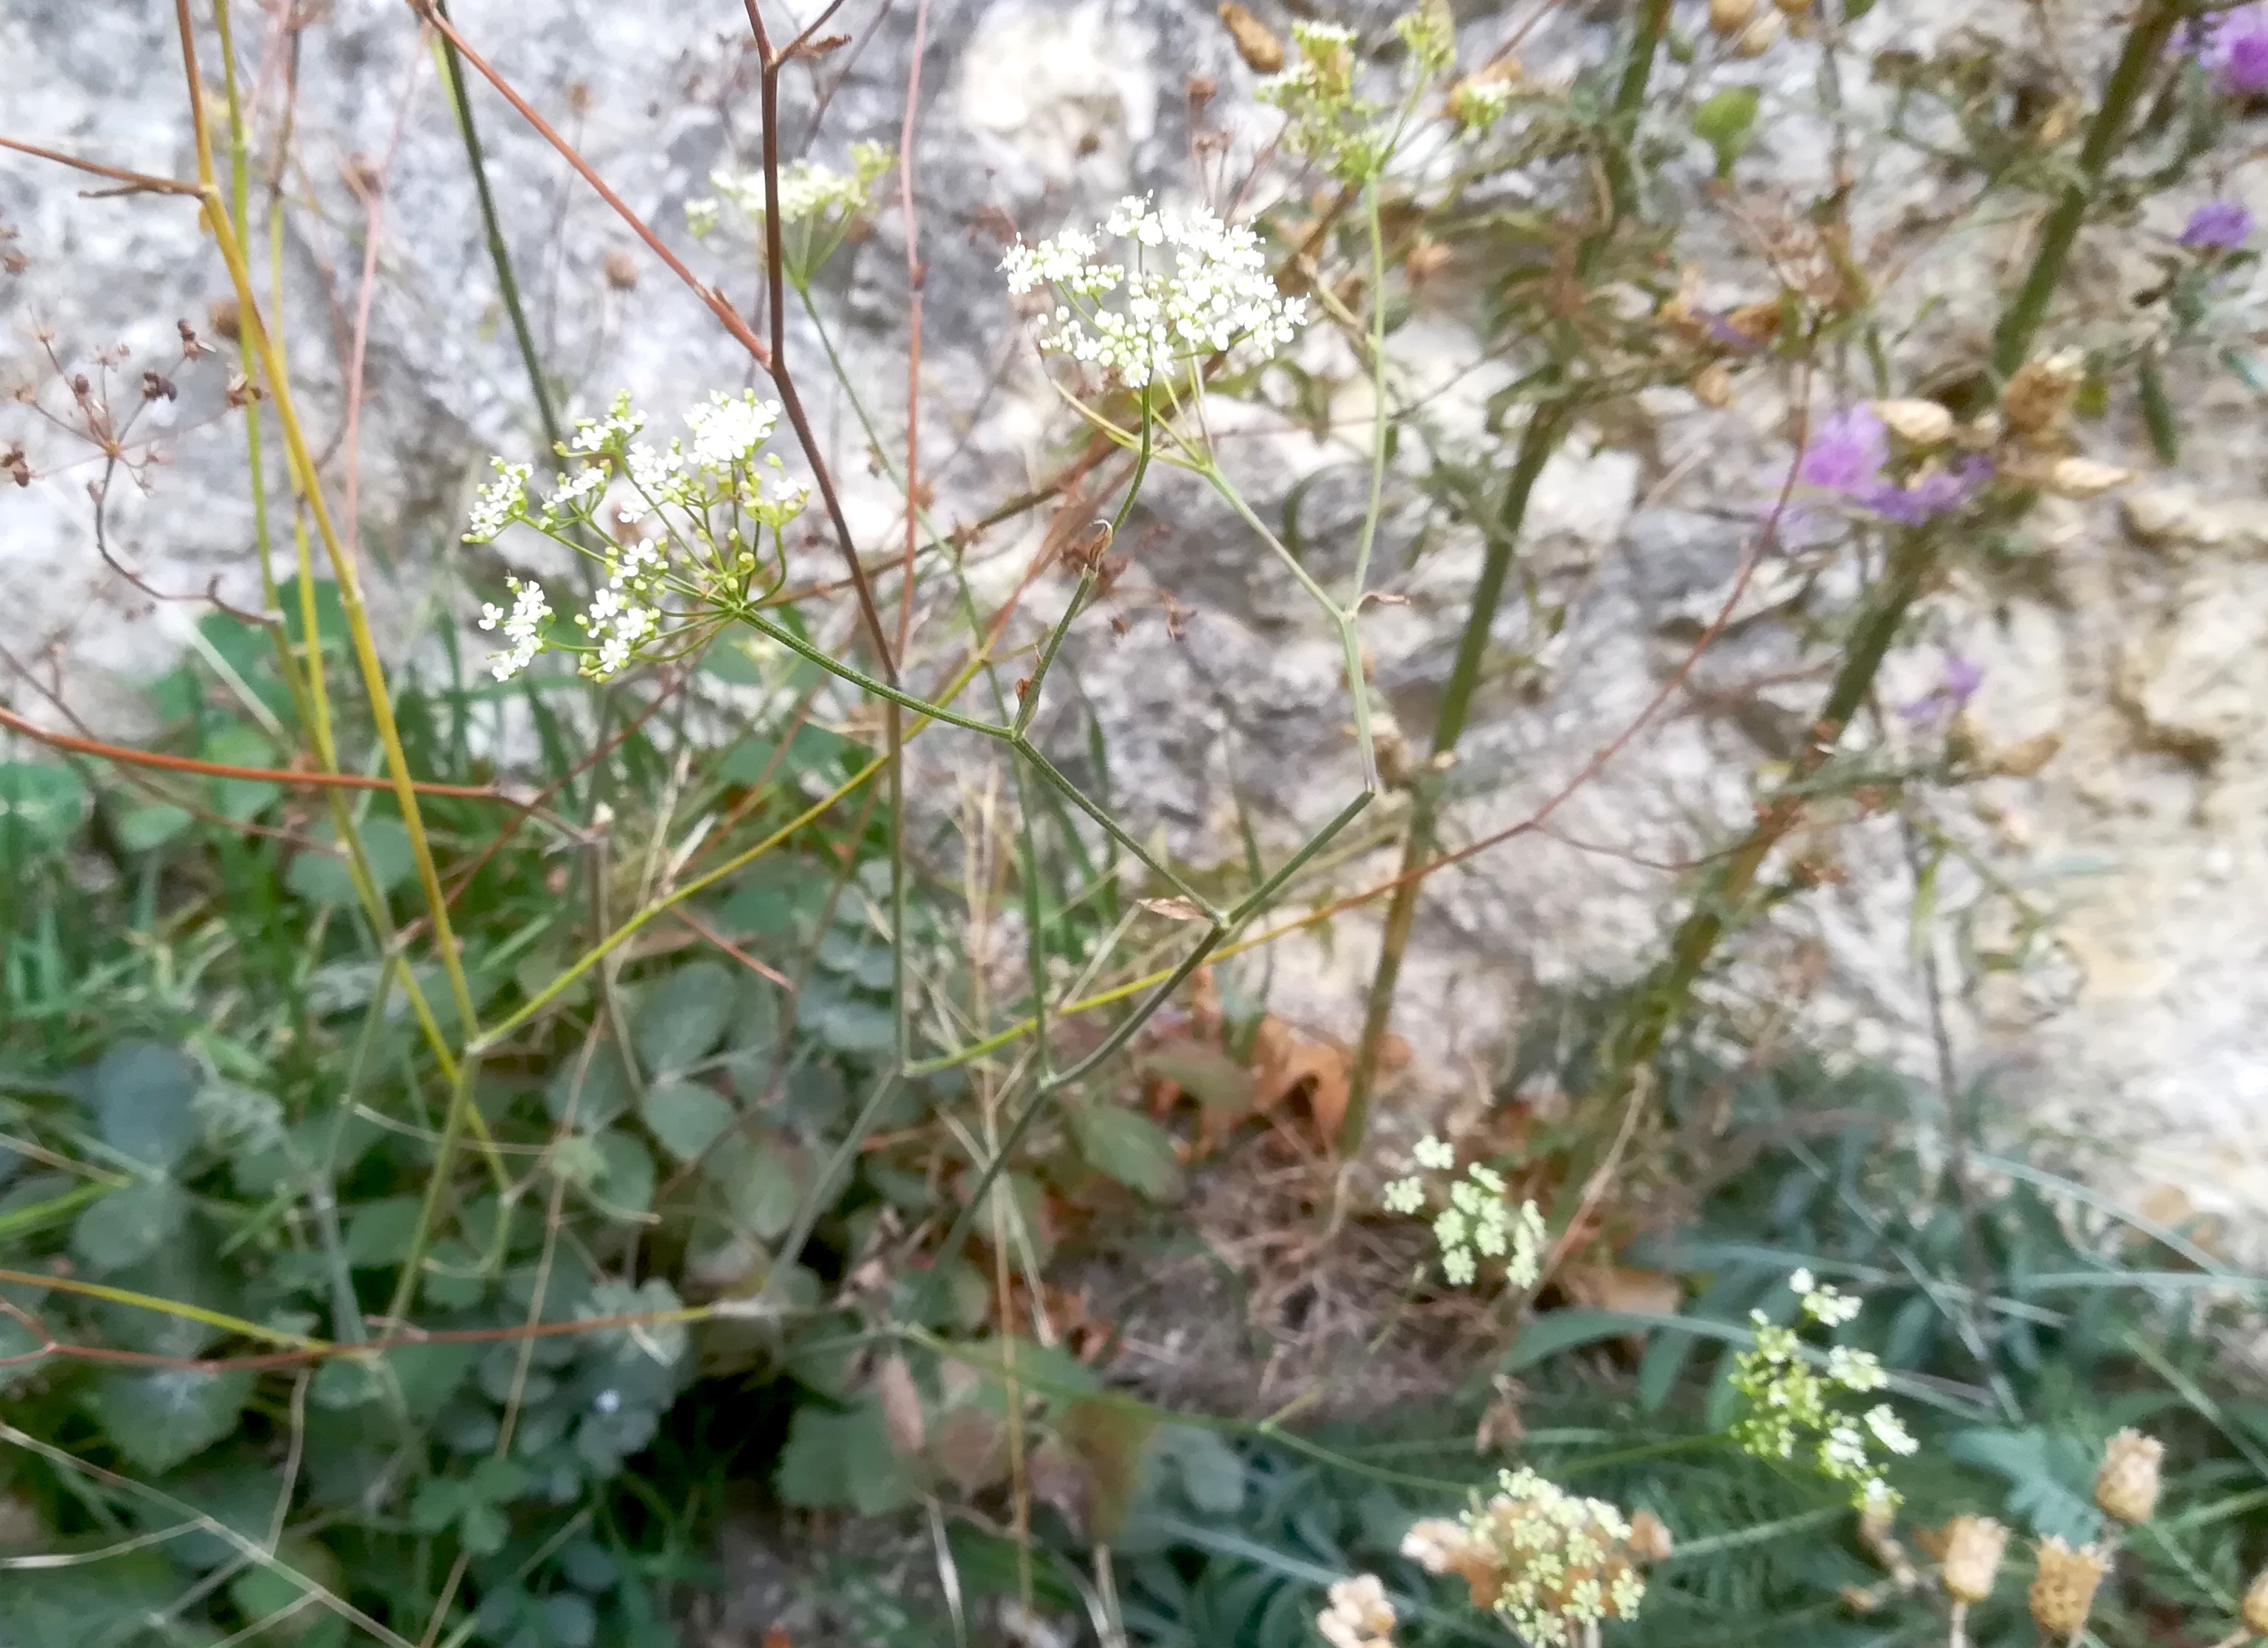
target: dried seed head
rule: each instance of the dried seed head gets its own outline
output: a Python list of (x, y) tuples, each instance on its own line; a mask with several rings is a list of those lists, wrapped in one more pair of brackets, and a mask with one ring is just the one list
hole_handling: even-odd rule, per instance
[[(2150, 1519), (2160, 1493), (2162, 1443), (2132, 1429), (2123, 1429), (2110, 1439), (2095, 1483), (2094, 1495), (2096, 1505), (2109, 1515), (2132, 1527)], [(2058, 473), (2067, 465), (2083, 460), (2069, 460), (2058, 467)]]
[(617, 291), (627, 291), (635, 287), (638, 280), (638, 268), (636, 261), (626, 251), (617, 248), (608, 253), (602, 261), (603, 274), (609, 287)]
[(1715, 33), (1724, 36), (1734, 35), (1747, 26), (1755, 11), (1755, 0), (1711, 0), (1709, 13), (1710, 26)]
[(1453, 260), (1453, 250), (1447, 244), (1421, 234), (1414, 239), (1404, 257), (1404, 272), (1413, 284), (1420, 284), (1441, 273)]
[(1733, 378), (1729, 368), (1721, 362), (1712, 362), (1696, 375), (1690, 385), (1691, 391), (1703, 404), (1712, 408), (1722, 409), (1732, 403), (1734, 393)]
[(2268, 1636), (2268, 1569), (2264, 1569), (2250, 1584), (2241, 1601), (2240, 1616), (2244, 1626), (2257, 1635)]
[(1674, 1550), (1674, 1537), (1665, 1524), (1650, 1512), (1639, 1511), (1631, 1519), (1630, 1532), (1626, 1542), (1632, 1558), (1643, 1564), (1653, 1564), (1667, 1559)]
[(1744, 58), (1754, 58), (1762, 55), (1778, 41), (1784, 28), (1784, 21), (1778, 11), (1767, 11), (1756, 15), (1741, 32), (1733, 43), (1734, 55)]
[(1934, 446), (1950, 439), (1955, 424), (1951, 412), (1937, 402), (1918, 398), (1874, 401), (1873, 409), (1884, 426), (1902, 440), (1916, 446)]
[(2070, 1637), (2085, 1625), (2097, 1586), (2111, 1565), (2108, 1558), (2093, 1544), (2074, 1550), (2059, 1538), (2050, 1535), (2039, 1547), (2037, 1574), (2029, 1593), (2029, 1610), (2042, 1634), (2051, 1637)]
[(1992, 1519), (1965, 1514), (1955, 1518), (1946, 1527), (1940, 1577), (1947, 1591), (1955, 1600), (1970, 1603), (1984, 1601), (1992, 1592), (2007, 1539), (2007, 1527)]
[[(2054, 462), (2043, 481), (2043, 489), (2057, 496), (2073, 499), (2089, 499), (2137, 479), (2135, 471), (2081, 458), (2067, 457)], [(2155, 1497), (2155, 1452), (2152, 1452), (2152, 1494)], [(2098, 1503), (2102, 1490), (2102, 1478), (2097, 1481)], [(2123, 1431), (2122, 1436), (2134, 1436), (2132, 1431)], [(2159, 1446), (2152, 1441), (2149, 1445), (2154, 1451)]]
[(1219, 8), (1219, 17), (1228, 31), (1239, 54), (1248, 68), (1260, 74), (1273, 74), (1282, 70), (1285, 62), (1283, 47), (1278, 37), (1244, 6), (1233, 0), (1224, 0)]
[(2053, 430), (2066, 416), (2084, 378), (2083, 357), (2078, 350), (2067, 350), (2027, 363), (2011, 379), (2001, 396), (2000, 409), (2007, 428), (2021, 438), (2035, 438)]
[(235, 298), (227, 298), (214, 301), (209, 307), (209, 319), (212, 330), (223, 338), (234, 341), (239, 337), (239, 308)]

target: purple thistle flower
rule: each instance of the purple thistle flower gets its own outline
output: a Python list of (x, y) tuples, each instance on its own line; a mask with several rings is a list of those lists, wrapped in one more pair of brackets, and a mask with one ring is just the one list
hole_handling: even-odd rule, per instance
[(1797, 478), (1809, 484), (1856, 496), (1874, 486), (1889, 459), (1887, 430), (1870, 406), (1861, 403), (1833, 415), (1822, 423), (1807, 443), (1798, 463)]
[(2244, 6), (2225, 14), (2208, 27), (2199, 61), (2218, 76), (2226, 89), (2240, 96), (2251, 97), (2268, 91), (2268, 18), (2257, 4)]
[(2195, 249), (2235, 250), (2249, 238), (2256, 224), (2253, 216), (2242, 204), (2229, 201), (2214, 201), (2195, 210), (2178, 239), (2180, 244)]

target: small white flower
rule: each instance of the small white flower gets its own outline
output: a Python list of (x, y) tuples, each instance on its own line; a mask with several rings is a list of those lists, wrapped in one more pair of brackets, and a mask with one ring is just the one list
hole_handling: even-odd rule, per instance
[(1792, 1291), (1800, 1296), (1808, 1295), (1815, 1291), (1815, 1281), (1812, 1272), (1807, 1268), (1800, 1268), (1791, 1273), (1788, 1278), (1788, 1284)]
[(526, 668), (542, 646), (542, 627), (554, 616), (541, 585), (532, 580), (524, 583), (516, 578), (506, 580), (515, 600), (508, 614), (493, 604), (484, 604), (479, 627), (484, 630), (500, 630), (512, 644), (505, 650), (490, 655), (490, 663), (496, 680), (507, 681)]
[(1413, 1152), (1417, 1163), (1421, 1167), (1437, 1171), (1446, 1171), (1454, 1166), (1455, 1158), (1453, 1147), (1437, 1137), (1429, 1135), (1418, 1142)]
[(512, 520), (523, 518), (526, 511), (526, 485), (533, 472), (529, 464), (509, 465), (499, 456), (490, 460), (498, 478), (482, 489), (476, 498), (463, 540), (470, 544), (492, 541)]
[(1445, 1253), (1443, 1259), (1443, 1271), (1445, 1277), (1453, 1286), (1469, 1286), (1476, 1277), (1476, 1263), (1469, 1250), (1459, 1248)]
[(1887, 1384), (1887, 1376), (1877, 1358), (1870, 1353), (1840, 1345), (1830, 1347), (1826, 1372), (1830, 1380), (1852, 1392), (1866, 1392), (1881, 1388)]
[(1892, 1453), (1904, 1456), (1914, 1454), (1919, 1445), (1896, 1415), (1886, 1405), (1878, 1405), (1865, 1414), (1866, 1422), (1878, 1441)]
[(712, 394), (710, 406), (694, 408), (685, 420), (694, 434), (689, 462), (696, 468), (720, 475), (748, 462), (776, 424), (781, 408), (777, 401), (759, 401), (752, 390), (733, 400), (721, 394)]
[(1419, 1180), (1411, 1175), (1388, 1183), (1382, 1196), (1383, 1204), (1388, 1211), (1403, 1215), (1414, 1215), (1423, 1208), (1425, 1199), (1424, 1188)]

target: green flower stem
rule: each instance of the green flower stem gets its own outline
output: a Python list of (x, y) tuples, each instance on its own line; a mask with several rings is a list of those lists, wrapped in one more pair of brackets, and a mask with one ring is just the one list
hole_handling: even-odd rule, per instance
[[(1435, 756), (1452, 756), (1467, 725), (1500, 600), (1535, 483), (1557, 445), (1572, 410), (1567, 401), (1538, 404), (1522, 435), (1453, 667), (1437, 717), (1432, 747)], [(1415, 872), (1430, 860), (1438, 844), (1441, 776), (1427, 773), (1414, 788), (1399, 883), (1391, 899), (1382, 930), (1380, 959), (1367, 998), (1364, 1026), (1351, 1078), (1349, 1104), (1337, 1142), (1342, 1150), (1352, 1151), (1363, 1138), (1380, 1056), (1423, 883)]]
[(2121, 54), (2079, 155), (2077, 173), (2044, 223), (2026, 279), (1995, 330), (1992, 367), (2004, 379), (2024, 364), (2107, 167), (2124, 141), (2129, 122), (2154, 68), (2164, 58), (2166, 46), (2186, 10), (2181, 0), (2145, 0), (2134, 15)]
[[(1501, 598), (1535, 482), (1573, 418), (1571, 400), (1539, 401), (1521, 438), (1436, 723), (1432, 749), (1437, 757), (1452, 757), (1466, 724)], [(1389, 905), (1350, 1082), (1350, 1100), (1336, 1144), (1351, 1153), (1363, 1139), (1380, 1057), (1423, 884), (1417, 872), (1429, 860), (1438, 842), (1439, 780), (1429, 774), (1414, 791), (1401, 881)], [(1610, 244), (1622, 220), (1637, 211), (1637, 177), (1630, 160), (1630, 147), (1671, 11), (1670, 0), (1645, 0), (1616, 86), (1604, 163), (1609, 180), (1609, 210), (1607, 221), (1584, 239), (1576, 254), (1577, 277), (1589, 275)], [(1547, 384), (1564, 383), (1564, 365), (1547, 374)], [(1374, 264), (1379, 232), (1373, 203), (1372, 224)], [(1382, 293), (1373, 293), (1373, 305), (1382, 311)]]
[[(457, 47), (446, 33), (437, 33), (435, 44), (441, 57), (445, 82), (461, 136), (475, 188), (485, 239), (498, 281), (499, 290), (529, 381), (538, 416), (545, 434), (547, 459), (566, 439), (551, 400), (531, 328), (526, 314), (509, 250), (504, 239)], [(446, 0), (434, 0), (435, 10), (445, 18), (448, 13)]]

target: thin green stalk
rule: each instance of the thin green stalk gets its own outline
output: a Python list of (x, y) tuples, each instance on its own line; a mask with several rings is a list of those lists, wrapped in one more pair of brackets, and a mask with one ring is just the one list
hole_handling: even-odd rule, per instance
[[(1437, 716), (1432, 749), (1436, 755), (1453, 754), (1467, 724), (1492, 630), (1492, 622), (1516, 550), (1535, 482), (1561, 438), (1570, 411), (1565, 401), (1539, 404), (1523, 432), (1453, 668)], [(1382, 931), (1380, 958), (1366, 1002), (1364, 1026), (1351, 1078), (1349, 1104), (1337, 1142), (1341, 1149), (1351, 1151), (1363, 1137), (1379, 1062), (1423, 881), (1413, 873), (1429, 861), (1437, 846), (1440, 778), (1429, 772), (1414, 787), (1400, 879), (1390, 901)]]
[[(1466, 723), (1535, 482), (1572, 420), (1572, 402), (1565, 398), (1538, 401), (1522, 437), (1436, 721), (1432, 749), (1437, 757), (1453, 756)], [(1351, 1077), (1349, 1102), (1336, 1142), (1341, 1151), (1353, 1151), (1364, 1135), (1382, 1048), (1422, 887), (1422, 878), (1411, 873), (1430, 859), (1437, 842), (1439, 780), (1427, 774), (1414, 790), (1401, 880), (1388, 909)], [(1586, 238), (1578, 250), (1575, 270), (1579, 281), (1593, 272), (1624, 218), (1637, 211), (1637, 180), (1629, 151), (1669, 18), (1671, 0), (1645, 0), (1624, 62), (1610, 114), (1604, 163), (1609, 180), (1609, 209), (1606, 221)], [(1546, 375), (1547, 386), (1565, 388), (1565, 363)], [(1372, 230), (1374, 244), (1380, 232), (1373, 202)], [(1382, 312), (1382, 292), (1373, 292), (1373, 306)]]
[[(565, 439), (554, 408), (498, 218), (458, 51), (446, 34), (437, 36), (445, 79), (462, 137), (476, 193), (485, 237), (502, 297), (529, 380), (539, 418), (545, 432), (547, 456)], [(435, 0), (435, 9), (444, 18), (449, 14), (446, 0)]]
[(2125, 42), (2078, 158), (2077, 173), (2043, 225), (2040, 239), (2024, 282), (1995, 331), (1992, 367), (2004, 379), (2023, 365), (2067, 263), (2069, 254), (2098, 191), (2104, 171), (2124, 141), (2128, 122), (2185, 9), (2181, 0), (2144, 0), (2129, 28)]

